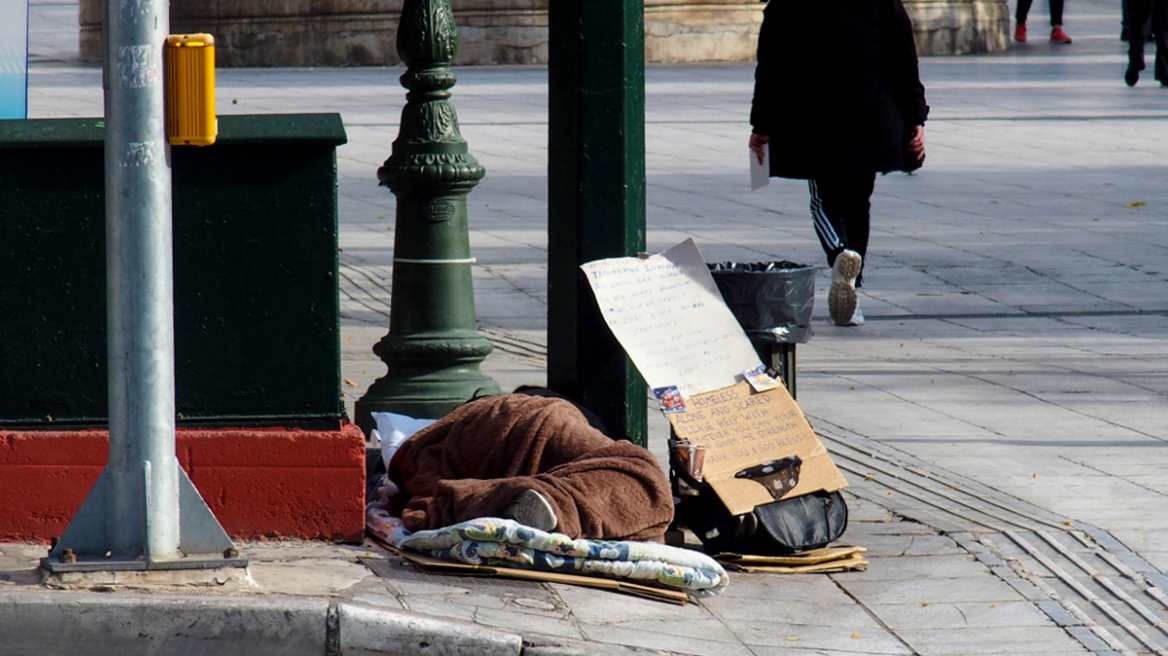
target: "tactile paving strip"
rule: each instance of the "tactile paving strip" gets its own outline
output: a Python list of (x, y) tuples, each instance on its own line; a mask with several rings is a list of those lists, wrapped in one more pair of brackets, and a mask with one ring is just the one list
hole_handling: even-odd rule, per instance
[[(836, 464), (850, 477), (849, 494), (865, 499), (952, 537), (994, 573), (1030, 598), (1043, 612), (1089, 650), (1102, 656), (1168, 655), (1168, 577), (1106, 532), (1061, 516), (906, 455), (892, 452), (871, 440), (816, 419), (817, 431)], [(1033, 598), (1033, 589), (1041, 590), (1041, 598)]]

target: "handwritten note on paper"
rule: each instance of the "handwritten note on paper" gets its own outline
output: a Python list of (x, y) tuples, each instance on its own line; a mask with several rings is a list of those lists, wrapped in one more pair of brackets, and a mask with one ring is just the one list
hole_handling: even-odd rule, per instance
[(761, 362), (739, 324), (723, 301), (695, 243), (690, 239), (664, 253), (646, 258), (616, 258), (595, 261), (582, 266), (606, 322), (619, 342), (652, 388), (676, 386), (685, 397), (733, 385), (741, 379), (743, 371), (757, 367)]
[(750, 165), (751, 191), (753, 191), (761, 188), (769, 184), (770, 178), (770, 168), (769, 143), (762, 144), (763, 158), (760, 163), (758, 158), (753, 151), (749, 151)]

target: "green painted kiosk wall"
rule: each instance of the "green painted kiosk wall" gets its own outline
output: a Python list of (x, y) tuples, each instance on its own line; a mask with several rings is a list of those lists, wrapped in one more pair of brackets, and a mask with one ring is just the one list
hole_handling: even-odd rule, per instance
[[(336, 147), (347, 140), (338, 114), (220, 116), (218, 143), (207, 147), (172, 148), (175, 308), (176, 401), (179, 423), (198, 425), (276, 423), (284, 425), (334, 423), (341, 418), (337, 230)], [(0, 427), (26, 428), (102, 425), (107, 422), (104, 149), (102, 119), (0, 120)]]

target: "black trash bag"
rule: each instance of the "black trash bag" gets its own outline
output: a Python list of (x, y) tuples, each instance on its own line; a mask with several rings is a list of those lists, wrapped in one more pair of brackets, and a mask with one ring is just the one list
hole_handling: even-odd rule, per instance
[(725, 302), (754, 344), (777, 343), (807, 343), (812, 335), (811, 321), (814, 300), (815, 274), (813, 266), (784, 261), (745, 264), (729, 262), (708, 263), (711, 274)]

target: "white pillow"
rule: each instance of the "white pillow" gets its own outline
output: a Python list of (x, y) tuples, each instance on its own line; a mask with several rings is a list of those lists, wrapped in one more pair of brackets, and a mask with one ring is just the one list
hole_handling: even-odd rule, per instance
[(399, 414), (387, 412), (374, 412), (370, 414), (377, 424), (377, 428), (372, 431), (373, 438), (380, 441), (383, 461), (387, 466), (393, 456), (404, 441), (422, 429), (434, 423), (436, 419), (414, 418)]

